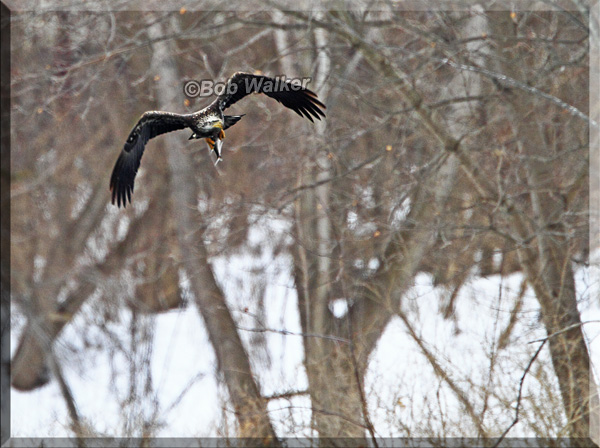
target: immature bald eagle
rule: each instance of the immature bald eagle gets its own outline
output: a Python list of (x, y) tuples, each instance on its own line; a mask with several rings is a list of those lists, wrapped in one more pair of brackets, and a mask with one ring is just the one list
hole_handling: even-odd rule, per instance
[(128, 200), (130, 203), (134, 187), (134, 181), (147, 142), (158, 135), (177, 130), (190, 128), (193, 132), (189, 139), (205, 138), (210, 149), (216, 153), (218, 163), (221, 158), (222, 141), (225, 137), (224, 130), (232, 126), (240, 120), (243, 115), (224, 115), (222, 111), (251, 93), (263, 93), (313, 122), (313, 117), (320, 120), (324, 115), (325, 105), (319, 101), (315, 93), (299, 85), (289, 83), (283, 79), (276, 79), (264, 76), (238, 72), (229, 78), (223, 92), (206, 108), (191, 114), (179, 114), (157, 111), (145, 112), (131, 131), (122, 151), (115, 164), (110, 181), (110, 189), (112, 193), (112, 203), (125, 207)]

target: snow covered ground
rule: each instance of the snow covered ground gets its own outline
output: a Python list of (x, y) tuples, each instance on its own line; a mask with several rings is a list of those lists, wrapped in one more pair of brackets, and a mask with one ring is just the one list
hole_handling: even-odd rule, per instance
[[(62, 335), (55, 348), (81, 415), (99, 433), (109, 436), (139, 436), (141, 416), (156, 414), (162, 426), (157, 437), (195, 437), (218, 436), (216, 429), (225, 419), (233, 423), (232, 410), (219, 408), (227, 391), (217, 381), (214, 356), (201, 318), (193, 304), (184, 309), (144, 318), (144, 323), (152, 334), (153, 343), (136, 346), (129, 336), (131, 312), (123, 306), (119, 311), (119, 319), (101, 331), (96, 298), (88, 302)], [(546, 335), (538, 320), (538, 305), (530, 290), (526, 292), (520, 319), (508, 348), (499, 351), (491, 376), (489, 355), (507, 322), (521, 283), (521, 275), (476, 279), (463, 288), (457, 301), (455, 320), (445, 320), (439, 311), (442, 290), (433, 287), (429, 275), (420, 274), (402, 304), (413, 326), (456, 384), (471, 397), (480, 397), (485, 387), (492, 390), (486, 422), (499, 432), (512, 421), (513, 413), (499, 412), (495, 404), (502, 400), (516, 399), (519, 381), (525, 366), (538, 345), (529, 343)], [(266, 343), (250, 349), (253, 366), (265, 395), (307, 388), (307, 378), (302, 365), (303, 353), (299, 322), (296, 303), (297, 299), (290, 273), (291, 261), (286, 254), (273, 255), (273, 239), (286, 237), (286, 224), (277, 218), (251, 228), (250, 243), (260, 250), (212, 260), (216, 275), (225, 292), (246, 344), (256, 337), (264, 337)], [(401, 320), (396, 317), (388, 326), (372, 356), (365, 384), (370, 410), (378, 435), (385, 437), (418, 434), (424, 423), (434, 430), (445, 424), (450, 436), (477, 436), (476, 429), (447, 385), (435, 375), (431, 366)], [(70, 437), (68, 413), (55, 381), (40, 389), (26, 394), (12, 390), (11, 401), (12, 437)], [(600, 372), (600, 336), (599, 273), (591, 268), (577, 271), (577, 288), (582, 300), (582, 321), (597, 321), (584, 326), (596, 375)], [(310, 402), (306, 396), (273, 400), (268, 405), (280, 436), (298, 436), (297, 427), (310, 427)], [(139, 367), (147, 359), (151, 375), (151, 393), (144, 395), (145, 384), (133, 384), (126, 349), (108, 351), (107, 333), (122, 344), (134, 344)], [(292, 332), (286, 335), (276, 332), (255, 333), (249, 329), (261, 328), (254, 296), (248, 291), (261, 291), (264, 286), (266, 314), (263, 323), (265, 328)], [(531, 376), (525, 384), (526, 394), (543, 394), (538, 381)], [(22, 327), (22, 320), (14, 318), (12, 347), (13, 353)], [(509, 436), (535, 436), (518, 424)], [(335, 314), (345, 313), (345, 302), (333, 303)], [(548, 353), (545, 347), (537, 363), (548, 363)], [(132, 387), (137, 391), (137, 400), (126, 402)], [(445, 420), (431, 419), (433, 415), (443, 415)], [(264, 272), (269, 280), (261, 284)]]

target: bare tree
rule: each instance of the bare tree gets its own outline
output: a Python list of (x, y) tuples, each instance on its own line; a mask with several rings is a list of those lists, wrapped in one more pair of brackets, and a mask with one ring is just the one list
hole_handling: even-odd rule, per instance
[[(480, 6), (439, 11), (404, 11), (390, 4), (371, 11), (366, 3), (349, 10), (299, 10), (254, 8), (143, 13), (124, 12), (95, 14), (34, 12), (16, 16), (14, 25), (13, 116), (20, 124), (14, 131), (11, 186), (12, 238), (11, 300), (17, 305), (22, 330), (12, 361), (12, 387), (21, 390), (37, 389), (54, 377), (60, 384), (76, 437), (98, 433), (77, 406), (81, 398), (71, 392), (64, 369), (71, 361), (60, 348), (62, 332), (85, 307), (94, 307), (96, 317), (80, 324), (104, 336), (103, 349), (126, 355), (130, 387), (124, 397), (122, 434), (149, 437), (160, 434), (162, 402), (156, 397), (150, 367), (157, 313), (185, 307), (188, 299), (194, 300), (216, 357), (215, 373), (224, 387), (219, 434), (278, 445), (283, 436), (317, 437), (323, 446), (373, 443), (388, 430), (394, 435), (442, 439), (467, 434), (480, 438), (517, 435), (573, 438), (573, 444), (589, 445), (595, 383), (581, 313), (592, 304), (575, 279), (589, 265), (589, 128), (597, 126), (587, 109), (589, 41), (585, 11), (489, 11)], [(222, 81), (237, 70), (313, 77), (310, 87), (327, 103), (327, 120), (313, 125), (259, 95), (233, 107), (248, 115), (228, 133), (223, 163), (214, 169), (208, 153), (180, 131), (151, 140), (138, 176), (133, 206), (124, 211), (108, 206), (108, 174), (130, 128), (144, 110), (196, 111), (207, 98), (185, 98), (181, 86), (189, 79)], [(298, 332), (271, 324), (285, 319), (268, 306), (268, 291), (276, 280), (268, 263), (282, 271), (299, 320)], [(454, 329), (446, 343), (459, 345), (464, 331), (482, 339), (477, 354), (454, 359), (426, 332), (425, 317)], [(273, 338), (301, 337), (303, 360), (293, 376), (275, 361)], [(372, 372), (383, 342), (389, 347), (411, 345), (417, 354), (386, 372)], [(238, 283), (218, 270), (219, 262), (233, 269), (241, 256), (258, 261)], [(417, 295), (424, 276), (439, 297), (434, 317)], [(495, 328), (480, 332), (474, 310), (483, 301)], [(497, 292), (469, 294), (471, 286), (487, 279), (498, 283)], [(375, 378), (387, 378), (393, 399), (376, 395)], [(283, 390), (273, 390), (268, 380), (274, 370), (287, 379)], [(275, 220), (282, 223), (276, 235), (269, 234), (263, 223)], [(401, 340), (389, 341), (389, 328), (402, 328)], [(430, 382), (424, 391), (410, 383), (416, 376)], [(518, 276), (516, 291), (504, 288)], [(525, 344), (542, 337), (544, 346)], [(309, 410), (308, 422), (297, 416)]]
[[(193, 167), (189, 156), (184, 152), (172, 150), (167, 153), (171, 178), (173, 202), (176, 212), (177, 232), (184, 267), (190, 279), (191, 288), (204, 321), (217, 358), (218, 368), (224, 378), (239, 426), (238, 436), (248, 438), (252, 437), (259, 438), (264, 445), (278, 445), (277, 438), (268, 416), (265, 401), (254, 378), (247, 353), (238, 334), (235, 323), (227, 307), (224, 295), (215, 279), (202, 238), (202, 232), (197, 230), (198, 220), (192, 212), (198, 194)], [(159, 106), (167, 111), (175, 106), (175, 91), (172, 87), (177, 85), (179, 77), (174, 69), (176, 65), (171, 56), (172, 50), (166, 42), (158, 42), (153, 45), (154, 52), (151, 64), (160, 77), (159, 94)], [(157, 39), (164, 35), (165, 31), (160, 23), (150, 25), (148, 32), (151, 39)], [(181, 139), (174, 135), (168, 135), (165, 142), (173, 148), (181, 147)], [(257, 442), (251, 441), (251, 447)]]

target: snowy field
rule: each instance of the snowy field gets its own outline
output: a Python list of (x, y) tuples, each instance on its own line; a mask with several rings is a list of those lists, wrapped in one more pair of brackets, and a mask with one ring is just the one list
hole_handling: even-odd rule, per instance
[[(142, 418), (154, 417), (161, 426), (156, 435), (162, 437), (200, 437), (219, 436), (217, 428), (227, 422), (230, 428), (234, 421), (232, 410), (218, 408), (227, 390), (217, 381), (214, 355), (201, 319), (192, 300), (187, 308), (141, 319), (150, 332), (152, 342), (134, 346), (129, 333), (131, 313), (127, 307), (120, 307), (118, 324), (112, 323), (101, 330), (102, 322), (98, 312), (102, 307), (97, 298), (91, 298), (63, 333), (55, 348), (82, 418), (101, 436), (139, 436)], [(404, 300), (403, 309), (413, 327), (459, 387), (471, 394), (480, 394), (485, 386), (492, 391), (486, 421), (499, 432), (513, 420), (513, 413), (498, 412), (498, 401), (516, 399), (519, 381), (524, 369), (539, 343), (529, 343), (546, 336), (538, 319), (538, 304), (530, 290), (526, 292), (518, 323), (509, 348), (499, 351), (491, 376), (489, 353), (494, 350), (500, 332), (506, 325), (521, 285), (521, 274), (476, 279), (463, 287), (456, 305), (455, 320), (444, 319), (439, 311), (442, 290), (433, 287), (430, 275), (420, 274)], [(307, 389), (307, 378), (302, 364), (303, 352), (296, 296), (290, 271), (291, 261), (286, 254), (273, 255), (271, 242), (286, 237), (286, 224), (275, 219), (257, 224), (249, 233), (252, 250), (232, 257), (211, 259), (217, 277), (220, 281), (249, 352), (264, 395)], [(476, 427), (472, 425), (452, 391), (437, 376), (401, 319), (395, 318), (388, 326), (371, 358), (365, 386), (370, 411), (378, 436), (385, 437), (417, 434), (424, 421), (433, 429), (442, 430), (440, 421), (427, 421), (432, 405), (447, 418), (448, 436), (477, 436)], [(11, 399), (12, 437), (70, 437), (68, 412), (56, 382), (33, 392), (23, 393), (13, 390)], [(577, 285), (582, 321), (597, 321), (584, 326), (597, 376), (600, 363), (600, 319), (598, 273), (589, 268), (577, 272)], [(271, 400), (269, 406), (279, 436), (298, 436), (297, 428), (310, 426), (310, 403), (306, 396)], [(137, 384), (126, 355), (128, 343), (139, 364), (150, 370), (151, 383)], [(251, 291), (261, 291), (258, 281), (266, 273), (268, 281), (264, 290), (265, 324), (262, 328), (256, 318), (256, 305)], [(23, 324), (22, 319), (14, 315), (12, 342), (13, 353)], [(543, 394), (536, 379), (527, 378), (524, 394)], [(341, 315), (346, 312), (346, 303), (340, 299), (332, 304), (334, 314)], [(517, 424), (508, 436), (534, 436)], [(545, 347), (536, 363), (549, 363), (548, 351)], [(127, 402), (132, 387), (136, 389), (138, 400)], [(124, 346), (123, 351), (106, 349), (117, 342)], [(264, 337), (263, 344), (251, 344), (255, 337)], [(266, 332), (249, 331), (263, 328)]]

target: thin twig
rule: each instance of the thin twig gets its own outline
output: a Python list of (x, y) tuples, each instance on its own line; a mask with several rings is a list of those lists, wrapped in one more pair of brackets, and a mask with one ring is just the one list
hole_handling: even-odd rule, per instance
[(517, 402), (515, 410), (515, 418), (506, 430), (502, 434), (493, 446), (492, 448), (497, 448), (508, 433), (519, 421), (519, 416), (522, 394), (522, 390), (525, 379), (528, 373), (548, 339), (549, 338), (545, 338), (540, 345), (536, 351), (534, 355), (530, 360), (520, 380), (519, 389), (517, 398)]
[(364, 421), (371, 438), (374, 448), (379, 448), (375, 432), (375, 429), (370, 417), (367, 406), (367, 404), (363, 388), (363, 383), (360, 376), (354, 349), (354, 343), (351, 343), (350, 346), (351, 357), (355, 378), (357, 383), (357, 387), (361, 404), (363, 416)]
[[(431, 59), (437, 60), (456, 69), (476, 72), (510, 86), (540, 97), (553, 103), (569, 113), (582, 119), (593, 127), (599, 128), (600, 124), (591, 118), (576, 107), (565, 102), (555, 96), (551, 95), (508, 76), (487, 69), (454, 62), (447, 58), (441, 58), (430, 56)], [(325, 28), (343, 37), (356, 44), (361, 44), (362, 48), (366, 51), (366, 46), (373, 47), (373, 43), (365, 41), (354, 29), (345, 29), (341, 27), (332, 26), (331, 23), (316, 19), (312, 16), (308, 17), (300, 11), (281, 11), (289, 15), (301, 20), (314, 26)], [(278, 5), (268, 1), (267, 3), (278, 9)], [(266, 26), (277, 27), (272, 23), (266, 24)]]
[(321, 334), (305, 333), (300, 332), (300, 333), (287, 330), (281, 330), (266, 328), (239, 328), (239, 330), (244, 331), (259, 333), (265, 333), (269, 332), (288, 336), (293, 336), (310, 337), (326, 339), (344, 343), (351, 344), (351, 341), (347, 339), (335, 336)]
[(283, 197), (294, 195), (291, 199), (287, 200), (277, 208), (279, 212), (288, 204), (296, 199), (301, 191), (308, 189), (316, 188), (322, 185), (342, 178), (360, 169), (369, 164), (373, 163), (387, 153), (383, 151), (370, 157), (345, 171), (345, 172), (308, 184), (302, 185), (286, 191)]
[(560, 334), (589, 323), (598, 323), (600, 320), (590, 320), (592, 321), (581, 322), (570, 325), (543, 338), (532, 341), (528, 343), (542, 342), (530, 360), (520, 380), (516, 406), (515, 409), (515, 416), (512, 422), (506, 430), (501, 435), (492, 448), (497, 448), (508, 433), (519, 421), (519, 415), (522, 396), (522, 390), (525, 379), (533, 364), (547, 341), (552, 338)]
[(264, 396), (265, 400), (269, 401), (274, 400), (283, 399), (287, 399), (299, 396), (308, 395), (310, 391), (306, 390), (292, 390), (288, 391)]
[(528, 342), (531, 344), (536, 342), (540, 342), (544, 341), (575, 328), (582, 326), (589, 323), (600, 323), (600, 320), (588, 320), (590, 321), (581, 322), (570, 325), (562, 329), (555, 332), (550, 335), (543, 338)]
[(82, 437), (83, 435), (81, 421), (73, 395), (69, 386), (62, 372), (61, 368), (54, 352), (50, 350), (50, 354), (48, 358), (50, 367), (54, 376), (57, 380), (59, 387), (67, 408), (71, 421), (71, 428), (75, 435), (79, 447), (86, 447), (85, 443)]
[(441, 62), (452, 67), (457, 69), (475, 72), (496, 80), (508, 86), (516, 88), (530, 93), (551, 102), (572, 115), (580, 118), (594, 127), (599, 128), (600, 124), (591, 118), (576, 107), (563, 101), (555, 96), (549, 94), (535, 87), (526, 84), (508, 76), (503, 74), (494, 72), (490, 70), (480, 67), (472, 66), (452, 61), (448, 58), (441, 58)]

